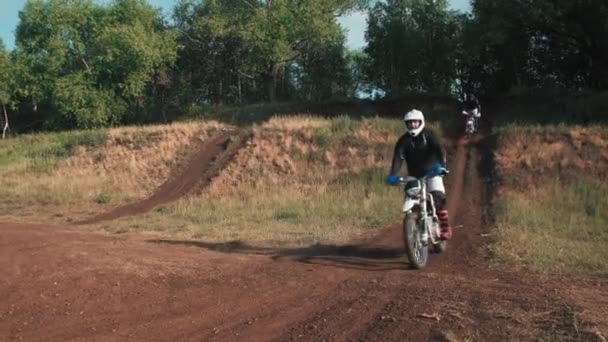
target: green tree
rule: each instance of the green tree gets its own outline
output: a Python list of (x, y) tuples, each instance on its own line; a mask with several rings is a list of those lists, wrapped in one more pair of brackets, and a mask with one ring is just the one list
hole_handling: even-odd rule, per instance
[[(292, 82), (306, 82), (320, 71), (319, 61), (337, 61), (342, 64), (344, 52), (344, 34), (336, 19), (340, 15), (365, 3), (365, 1), (341, 0), (313, 0), (231, 1), (224, 0), (208, 1), (183, 0), (178, 3), (174, 15), (177, 27), (183, 34), (180, 40), (184, 46), (178, 63), (181, 81), (192, 85), (195, 92), (186, 96), (201, 102), (215, 103), (268, 100), (274, 101), (278, 98), (307, 97), (317, 97), (318, 91), (313, 95), (309, 87)], [(328, 71), (335, 73), (323, 76), (339, 78), (343, 68), (338, 66)], [(309, 94), (291, 94), (301, 90)]]
[(354, 91), (352, 90), (353, 76), (350, 69), (348, 52), (344, 48), (344, 37), (340, 37), (337, 40), (304, 52), (291, 66), (287, 71), (290, 83), (293, 88), (293, 93), (300, 99), (311, 101), (320, 101), (335, 97), (344, 97), (354, 95)]
[(47, 126), (59, 128), (79, 127), (86, 128), (105, 126), (128, 121), (127, 114), (144, 108), (146, 88), (151, 84), (156, 73), (174, 60), (177, 53), (174, 32), (165, 29), (160, 17), (160, 12), (143, 0), (116, 0), (109, 5), (100, 5), (92, 0), (29, 0), (20, 13), (20, 21), (16, 32), (17, 58), (25, 70), (22, 75), (23, 88), (20, 94), (25, 98), (30, 98), (36, 111), (42, 111), (41, 115)]
[(369, 45), (364, 49), (370, 60), (365, 73), (373, 85), (385, 91), (390, 95), (411, 92), (417, 93), (430, 92), (449, 93), (456, 76), (455, 71), (456, 53), (460, 20), (457, 12), (448, 10), (448, 4), (446, 0), (389, 0), (385, 2), (378, 2), (369, 13), (368, 26), (365, 37)]
[(3, 41), (0, 38), (0, 103), (2, 111), (3, 122), (2, 129), (2, 137), (5, 138), (7, 129), (9, 128), (9, 121), (7, 107), (14, 105), (15, 81), (12, 62), (8, 53), (5, 48)]
[(474, 17), (470, 24), (477, 33), (480, 49), (479, 60), (484, 72), (477, 75), (484, 88), (491, 92), (505, 92), (514, 87), (535, 88), (554, 88), (577, 89), (585, 88), (604, 89), (608, 87), (608, 24), (608, 3), (603, 0), (582, 0), (578, 1), (558, 0), (516, 0), (507, 2), (498, 0), (474, 0), (472, 4)]
[(484, 51), (479, 43), (481, 33), (472, 16), (467, 14), (461, 14), (456, 17), (460, 22), (458, 26), (459, 30), (457, 33), (458, 41), (455, 51), (455, 73), (456, 79), (454, 85), (454, 90), (460, 99), (464, 99), (467, 94), (480, 94), (482, 90), (482, 85), (481, 81), (486, 75), (487, 68), (482, 62), (482, 57)]
[(250, 87), (255, 88), (252, 66), (246, 63), (246, 46), (243, 40), (242, 26), (252, 17), (252, 10), (247, 2), (208, 1), (182, 0), (177, 5), (174, 11), (174, 17), (177, 29), (180, 33), (179, 40), (183, 48), (180, 52), (175, 71), (178, 77), (180, 91), (178, 95), (183, 103), (239, 103), (250, 96)]

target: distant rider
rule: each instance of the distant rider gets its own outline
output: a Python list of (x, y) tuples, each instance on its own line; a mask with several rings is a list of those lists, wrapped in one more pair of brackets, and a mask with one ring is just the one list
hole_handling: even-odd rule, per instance
[(463, 102), (462, 109), (462, 114), (466, 116), (471, 116), (474, 118), (475, 122), (475, 126), (477, 126), (478, 122), (481, 117), (481, 106), (478, 100), (474, 95), (470, 95), (467, 100)]
[[(445, 150), (442, 145), (438, 135), (431, 128), (425, 127), (425, 121), (423, 113), (417, 109), (413, 109), (405, 114), (404, 120), (407, 130), (405, 134), (401, 136), (395, 146), (390, 173), (386, 180), (389, 185), (395, 185), (399, 184), (399, 179), (398, 174), (405, 159), (409, 176), (421, 178), (426, 175), (435, 167), (440, 167), (439, 173), (443, 175), (447, 174)], [(452, 230), (448, 221), (448, 213), (446, 199), (445, 187), (441, 176), (438, 176), (427, 179), (427, 188), (433, 197), (440, 222), (441, 232), (441, 238), (445, 240), (450, 239), (452, 235)]]

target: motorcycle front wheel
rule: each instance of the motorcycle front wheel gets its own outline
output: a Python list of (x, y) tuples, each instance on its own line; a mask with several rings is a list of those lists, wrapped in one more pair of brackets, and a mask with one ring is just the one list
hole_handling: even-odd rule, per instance
[(417, 269), (421, 269), (426, 266), (428, 259), (428, 245), (423, 244), (421, 240), (421, 230), (419, 225), (424, 223), (418, 220), (418, 214), (414, 213), (411, 213), (405, 216), (403, 224), (403, 230), (405, 250), (411, 267)]

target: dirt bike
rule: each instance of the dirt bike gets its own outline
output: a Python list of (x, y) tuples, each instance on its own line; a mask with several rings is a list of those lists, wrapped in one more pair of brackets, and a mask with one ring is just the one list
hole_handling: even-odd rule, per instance
[[(441, 175), (432, 172), (421, 178), (409, 177), (401, 178), (399, 183), (405, 186), (405, 202), (403, 207), (403, 211), (405, 215), (403, 223), (403, 231), (406, 253), (412, 267), (416, 269), (421, 269), (425, 267), (428, 261), (429, 249), (431, 247), (431, 252), (440, 253), (445, 251), (447, 247), (447, 241), (440, 239), (440, 226), (438, 217), (436, 213), (434, 200), (432, 195), (427, 190), (426, 179)], [(448, 173), (446, 170), (444, 175)]]
[(465, 124), (465, 138), (471, 138), (476, 132), (476, 121), (474, 116), (473, 113), (468, 113), (467, 111), (463, 111), (462, 114), (466, 116), (467, 116), (467, 118)]

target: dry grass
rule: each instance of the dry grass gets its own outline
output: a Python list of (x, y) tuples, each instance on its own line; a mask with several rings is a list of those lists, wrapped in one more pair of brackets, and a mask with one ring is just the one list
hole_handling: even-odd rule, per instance
[[(339, 243), (373, 235), (388, 224), (399, 220), (402, 195), (401, 190), (385, 186), (384, 180), (396, 140), (403, 131), (402, 121), (376, 118), (354, 120), (345, 116), (329, 119), (303, 115), (287, 117), (275, 117), (260, 125), (253, 125), (253, 137), (223, 172), (203, 192), (163, 206), (147, 214), (101, 223), (99, 227), (114, 232), (157, 232), (208, 241), (221, 242), (238, 240), (267, 245), (305, 245), (318, 242)], [(180, 162), (179, 157), (197, 139), (205, 140), (212, 131), (224, 127), (215, 121), (161, 126), (120, 128), (103, 132), (103, 139), (96, 144), (71, 144), (69, 152), (53, 159), (45, 170), (31, 168), (37, 162), (35, 158), (3, 159), (3, 151), (7, 149), (7, 142), (0, 146), (0, 161), (5, 160), (8, 167), (2, 170), (0, 215), (11, 220), (46, 220), (65, 221), (87, 217), (128, 201), (141, 199), (149, 194), (171, 175)], [(22, 148), (20, 140), (11, 142)], [(39, 139), (34, 135), (26, 139)]]
[(110, 186), (107, 193), (120, 195), (125, 199), (130, 200), (142, 198), (148, 195), (168, 178), (174, 168), (189, 151), (189, 146), (197, 141), (204, 141), (217, 130), (226, 126), (215, 122), (190, 122), (171, 125), (163, 125), (143, 127), (128, 127), (110, 130), (106, 144), (101, 148), (91, 150), (81, 149), (71, 158), (64, 161), (55, 172), (60, 177), (65, 177), (105, 179)]
[(605, 247), (608, 243), (608, 214), (605, 209), (608, 205), (608, 188), (605, 183), (608, 175), (608, 156), (606, 152), (608, 133), (607, 128), (575, 128), (555, 127), (541, 131), (518, 127), (504, 130), (496, 158), (501, 175), (505, 178), (505, 185), (500, 192), (496, 218), (498, 227), (496, 243), (494, 247), (497, 256), (504, 260), (526, 265), (541, 271), (579, 274), (608, 275), (608, 251)]
[(525, 194), (508, 192), (503, 194), (498, 207), (498, 234), (495, 249), (501, 258), (531, 266), (537, 270), (560, 273), (590, 274), (608, 276), (608, 248), (608, 232), (605, 228), (608, 224), (608, 213), (604, 210), (608, 205), (608, 187), (599, 183), (579, 180), (575, 185), (549, 181), (543, 188)]
[(18, 215), (20, 211), (33, 207), (44, 207), (63, 208), (61, 215), (68, 215), (84, 207), (100, 204), (113, 205), (144, 197), (166, 179), (195, 138), (205, 140), (212, 131), (224, 126), (216, 122), (202, 123), (183, 123), (167, 126), (127, 127), (112, 129), (105, 131), (87, 131), (40, 134), (20, 136), (0, 143), (0, 215)]
[(318, 242), (329, 243), (344, 242), (374, 234), (385, 225), (398, 219), (401, 197), (400, 190), (384, 186), (384, 180), (395, 143), (402, 130), (402, 123), (397, 120), (372, 119), (354, 120), (344, 116), (329, 120), (313, 117), (283, 118), (277, 117), (254, 129), (254, 136), (226, 170), (199, 196), (187, 198), (140, 217), (133, 217), (107, 224), (105, 228), (114, 231), (153, 231), (177, 233), (186, 238), (194, 238), (212, 242), (245, 241), (257, 244), (284, 245), (304, 245)]

